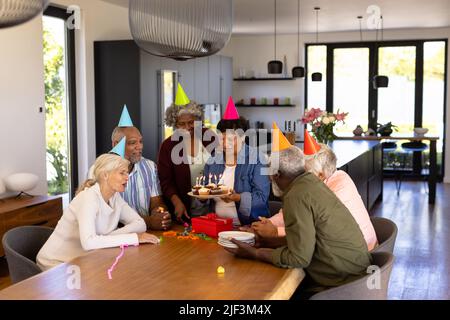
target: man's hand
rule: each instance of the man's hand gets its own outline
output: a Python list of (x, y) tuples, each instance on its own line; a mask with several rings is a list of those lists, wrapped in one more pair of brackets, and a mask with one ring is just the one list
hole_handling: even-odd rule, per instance
[(171, 226), (171, 218), (169, 212), (165, 211), (164, 208), (160, 207), (152, 210), (151, 214), (148, 219), (148, 227), (153, 230), (166, 230), (170, 228)]
[(229, 240), (238, 246), (238, 248), (230, 248), (224, 247), (224, 249), (237, 256), (237, 257), (249, 259), (256, 259), (257, 257), (257, 251), (258, 249), (246, 243), (233, 239)]
[(260, 217), (260, 221), (252, 223), (252, 228), (256, 234), (263, 238), (273, 238), (278, 237), (278, 230), (276, 226), (274, 226), (272, 222), (268, 219)]
[(180, 199), (174, 206), (174, 212), (179, 222), (182, 222), (182, 217), (185, 216), (186, 218), (191, 219), (190, 218), (184, 205), (182, 201)]
[(233, 190), (233, 193), (228, 194), (221, 197), (222, 200), (227, 203), (232, 202), (238, 202), (242, 199), (241, 198), (240, 194), (236, 193)]

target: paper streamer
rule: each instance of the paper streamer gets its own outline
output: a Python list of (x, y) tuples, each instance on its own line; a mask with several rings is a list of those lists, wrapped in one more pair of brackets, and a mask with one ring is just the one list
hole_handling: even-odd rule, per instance
[(121, 250), (120, 254), (116, 257), (115, 261), (112, 265), (107, 271), (108, 276), (109, 280), (112, 280), (112, 276), (111, 274), (117, 264), (120, 259), (124, 255), (125, 247), (129, 246), (127, 245), (122, 245), (120, 246)]

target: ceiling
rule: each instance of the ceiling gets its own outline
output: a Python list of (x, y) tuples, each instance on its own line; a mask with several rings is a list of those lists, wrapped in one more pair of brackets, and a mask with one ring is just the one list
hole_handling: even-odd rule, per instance
[[(301, 0), (300, 18), (301, 22), (301, 33), (315, 32), (315, 13), (313, 8), (317, 6), (321, 7), (319, 14), (319, 32), (326, 32), (359, 30), (358, 14), (363, 16), (363, 29), (368, 29), (367, 22), (372, 14), (366, 12), (369, 5), (376, 5), (380, 7), (385, 29), (450, 27), (450, 0), (329, 0)], [(273, 33), (274, 27), (274, 0), (234, 0), (234, 17), (233, 34), (264, 34)], [(297, 0), (277, 0), (277, 33), (297, 33)], [(128, 0), (101, 0), (123, 6), (128, 8)]]

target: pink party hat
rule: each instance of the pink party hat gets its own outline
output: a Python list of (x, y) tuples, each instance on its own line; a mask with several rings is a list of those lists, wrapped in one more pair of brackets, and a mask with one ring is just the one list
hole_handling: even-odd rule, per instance
[(240, 118), (237, 110), (231, 96), (229, 96), (229, 97), (226, 109), (222, 118), (224, 120), (237, 120)]

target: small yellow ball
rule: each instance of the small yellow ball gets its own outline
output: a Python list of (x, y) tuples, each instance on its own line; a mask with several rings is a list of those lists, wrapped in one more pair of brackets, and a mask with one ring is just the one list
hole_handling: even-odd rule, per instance
[(220, 274), (224, 274), (225, 272), (225, 271), (224, 267), (220, 266), (217, 268), (217, 273)]

